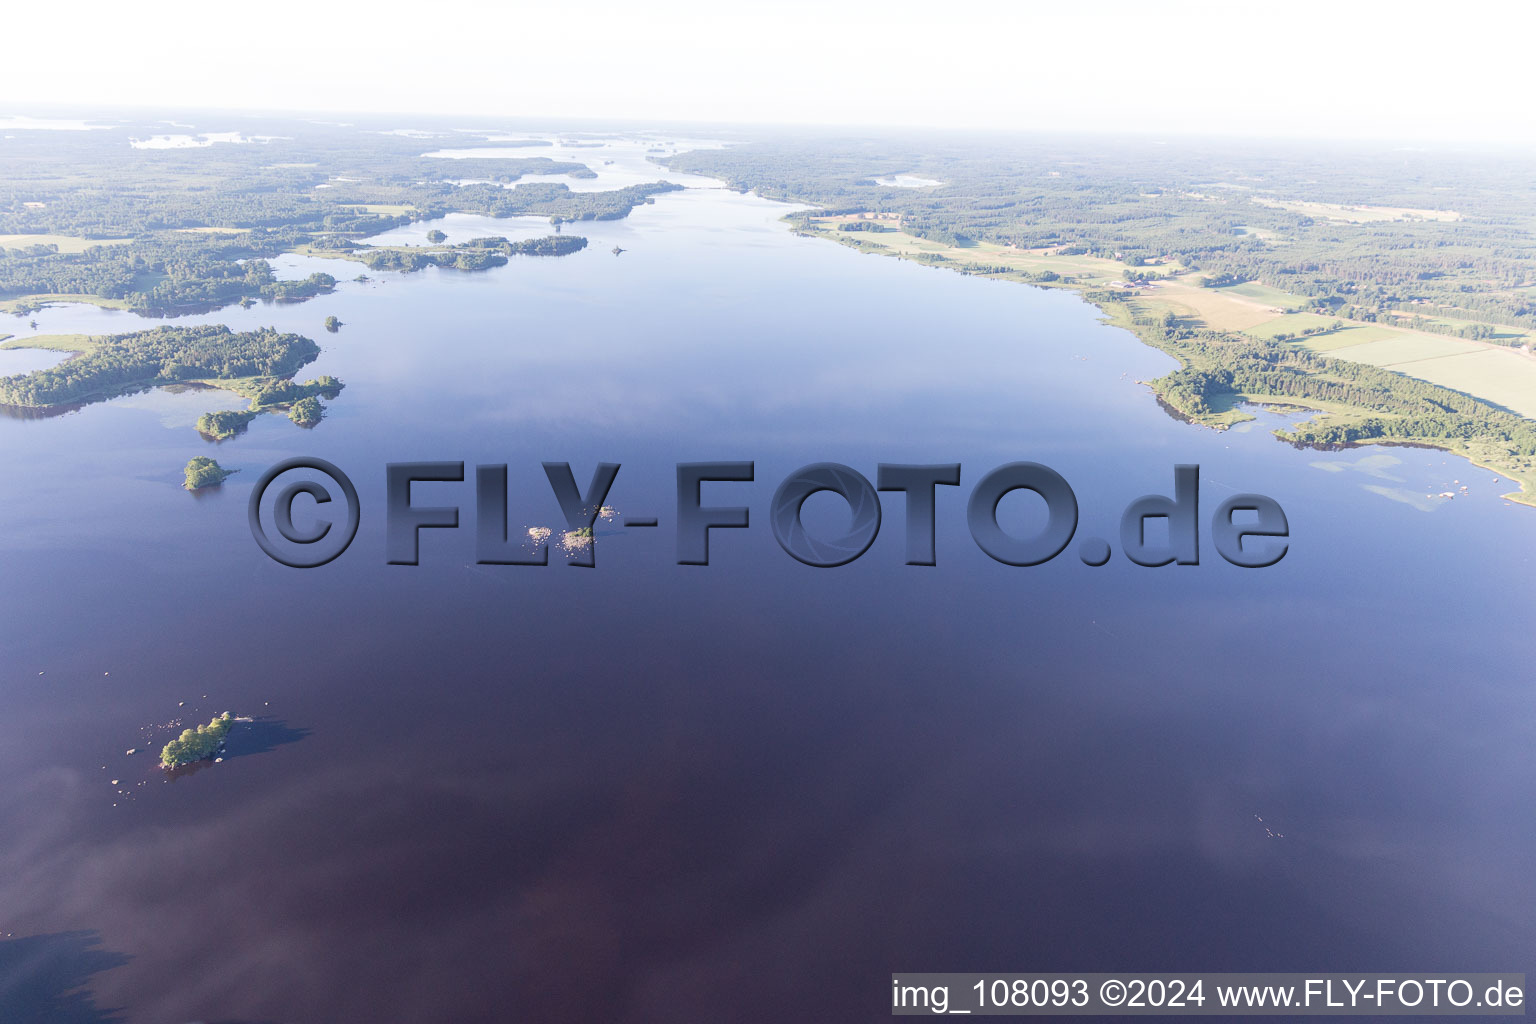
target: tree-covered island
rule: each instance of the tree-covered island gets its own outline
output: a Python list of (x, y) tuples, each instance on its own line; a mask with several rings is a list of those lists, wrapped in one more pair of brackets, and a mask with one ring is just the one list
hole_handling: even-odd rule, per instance
[(309, 428), (318, 424), (323, 417), (324, 407), (315, 397), (306, 397), (294, 403), (289, 410), (289, 417), (291, 421), (302, 427)]
[(291, 380), (275, 379), (249, 381), (242, 380), (226, 383), (220, 386), (249, 398), (250, 404), (246, 410), (228, 410), (206, 413), (199, 417), (196, 428), (205, 438), (221, 441), (243, 434), (252, 421), (262, 413), (287, 411), (290, 419), (299, 426), (312, 427), (320, 422), (324, 407), (317, 399), (334, 400), (346, 385), (328, 374), (318, 378), (298, 383)]
[(579, 236), (553, 235), (540, 238), (511, 242), (500, 236), (474, 239), (457, 245), (436, 247), (359, 247), (352, 252), (371, 269), (411, 272), (432, 266), (463, 271), (478, 271), (506, 265), (512, 255), (561, 256), (580, 251), (586, 247), (587, 239)]
[(172, 740), (165, 745), (162, 751), (160, 762), (163, 768), (173, 769), (202, 760), (212, 759), (222, 750), (227, 736), (235, 721), (231, 714), (226, 711), (205, 725), (184, 729), (178, 738)]
[(299, 383), (291, 380), (294, 373), (319, 355), (319, 348), (311, 339), (266, 328), (238, 333), (223, 325), (184, 326), (164, 326), (141, 332), (105, 337), (59, 336), (49, 346), (79, 353), (73, 358), (52, 367), (0, 379), (0, 405), (24, 410), (68, 407), (166, 384), (200, 384), (234, 392), (250, 400), (247, 410), (207, 413), (197, 421), (198, 431), (213, 439), (224, 439), (242, 432), (254, 416), (267, 411), (284, 411), (307, 399), (335, 399), (345, 385), (330, 375)]
[(185, 468), (185, 490), (194, 491), (219, 485), (237, 470), (227, 470), (220, 466), (216, 460), (202, 455), (189, 460)]

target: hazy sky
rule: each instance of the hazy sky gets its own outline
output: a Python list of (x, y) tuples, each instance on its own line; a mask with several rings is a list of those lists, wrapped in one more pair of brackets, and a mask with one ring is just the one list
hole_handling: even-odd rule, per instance
[(1536, 76), (1527, 54), (1536, 24), (1530, 3), (1206, 2), (909, 2), (905, 0), (754, 4), (696, 0), (357, 3), (268, 0), (246, 5), (186, 0), (68, 4), (20, 0), (7, 7), (0, 115), (50, 105), (121, 105), (722, 121), (1341, 136), (1536, 142)]

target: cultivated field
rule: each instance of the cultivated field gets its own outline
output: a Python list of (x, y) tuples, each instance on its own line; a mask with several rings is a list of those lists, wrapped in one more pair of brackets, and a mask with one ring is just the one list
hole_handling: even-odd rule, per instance
[[(1133, 268), (1162, 278), (1132, 289), (1124, 278), (1130, 267), (1118, 260), (1084, 255), (1060, 255), (1049, 249), (1025, 250), (985, 242), (962, 246), (920, 239), (898, 229), (898, 221), (888, 218), (877, 221), (892, 231), (839, 231), (836, 224), (865, 218), (853, 215), (815, 219), (812, 226), (816, 233), (860, 249), (918, 259), (940, 258), (944, 264), (986, 272), (995, 267), (1038, 275), (1047, 272), (1059, 275), (1059, 282), (1039, 282), (1083, 289), (1119, 289), (1138, 314), (1159, 318), (1170, 312), (1186, 326), (1207, 327), (1269, 340), (1283, 334), (1297, 336), (1290, 342), (1333, 357), (1374, 365), (1470, 394), (1536, 419), (1536, 357), (1520, 349), (1396, 326), (1353, 321), (1306, 311), (1309, 299), (1253, 282), (1220, 288), (1200, 287), (1197, 274), (1169, 264)], [(1429, 320), (1457, 328), (1475, 322), (1435, 316)], [(1374, 211), (1426, 215), (1437, 211), (1410, 211), (1381, 207)], [(1510, 337), (1528, 337), (1524, 332), (1502, 328)]]
[(19, 249), (37, 245), (56, 245), (60, 253), (79, 253), (92, 246), (122, 244), (132, 240), (124, 238), (98, 239), (89, 239), (49, 234), (0, 234), (0, 249), (9, 248)]
[(1305, 201), (1278, 200), (1264, 197), (1251, 197), (1254, 203), (1273, 208), (1282, 209), (1318, 219), (1325, 219), (1339, 222), (1356, 223), (1409, 220), (1428, 220), (1444, 222), (1454, 222), (1461, 219), (1461, 214), (1450, 211), (1367, 205), (1347, 205)]

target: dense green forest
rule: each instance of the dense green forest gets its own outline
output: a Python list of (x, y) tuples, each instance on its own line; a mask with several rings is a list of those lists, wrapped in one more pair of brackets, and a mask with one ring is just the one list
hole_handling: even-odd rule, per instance
[(56, 366), (21, 375), (0, 378), (0, 404), (36, 407), (78, 402), (113, 395), (156, 384), (247, 378), (259, 378), (273, 382), (268, 386), (281, 389), (285, 379), (318, 356), (320, 348), (308, 338), (267, 329), (238, 333), (221, 324), (190, 327), (163, 326), (141, 332), (90, 339), (81, 354)]
[(45, 294), (69, 294), (123, 301), (128, 308), (155, 315), (215, 308), (245, 299), (303, 300), (334, 289), (335, 278), (318, 272), (301, 281), (277, 281), (269, 263), (259, 257), (285, 251), (295, 236), (263, 232), (258, 236), (144, 237), (129, 244), (95, 245), (79, 253), (59, 253), (57, 244), (42, 244), (0, 251), (0, 298)]
[(306, 397), (294, 403), (289, 410), (289, 417), (291, 421), (300, 426), (309, 428), (318, 424), (323, 417), (324, 409), (323, 405), (314, 397)]
[(453, 246), (434, 248), (412, 247), (360, 247), (354, 251), (370, 269), (381, 270), (416, 271), (429, 266), (466, 271), (475, 271), (505, 265), (511, 255), (560, 256), (579, 251), (587, 246), (587, 239), (578, 236), (552, 235), (547, 237), (511, 242), (502, 237), (479, 238)]
[(188, 461), (184, 473), (184, 489), (191, 491), (219, 485), (230, 475), (237, 471), (224, 469), (213, 459), (203, 456), (197, 456)]
[(175, 768), (201, 760), (211, 759), (220, 751), (234, 722), (230, 712), (225, 712), (205, 725), (184, 729), (179, 737), (168, 742), (162, 750), (161, 763), (164, 768)]
[(262, 413), (287, 410), (291, 420), (301, 426), (312, 427), (322, 419), (324, 407), (317, 399), (334, 400), (344, 388), (343, 383), (330, 375), (299, 383), (286, 378), (260, 378), (227, 382), (222, 386), (250, 399), (247, 409), (235, 411), (228, 410), (206, 413), (199, 417), (195, 428), (206, 438), (217, 441), (224, 440), (243, 434), (255, 418)]

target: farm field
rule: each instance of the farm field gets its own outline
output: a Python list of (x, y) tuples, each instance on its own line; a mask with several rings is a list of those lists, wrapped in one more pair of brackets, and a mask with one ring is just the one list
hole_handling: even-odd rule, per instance
[[(1223, 288), (1205, 288), (1196, 283), (1197, 275), (1175, 266), (1160, 265), (1143, 268), (1150, 273), (1168, 275), (1124, 297), (1137, 314), (1158, 319), (1169, 313), (1188, 323), (1269, 340), (1285, 333), (1298, 336), (1292, 343), (1335, 358), (1372, 365), (1470, 394), (1536, 419), (1536, 358), (1518, 349), (1402, 327), (1362, 323), (1311, 312), (1284, 312), (1307, 305), (1307, 298), (1250, 281)], [(1121, 261), (1083, 254), (1063, 255), (1047, 250), (1026, 250), (985, 242), (962, 246), (922, 239), (894, 228), (894, 220), (881, 220), (891, 231), (851, 232), (838, 230), (836, 224), (859, 219), (856, 215), (814, 219), (816, 233), (867, 251), (983, 268), (1003, 267), (1033, 274), (1051, 272), (1070, 280), (1060, 284), (1081, 289), (1124, 286), (1127, 266)], [(1456, 327), (1465, 322), (1436, 318)], [(1323, 332), (1303, 336), (1307, 329)]]
[(1530, 418), (1536, 418), (1536, 358), (1520, 350), (1431, 334), (1402, 332), (1399, 338), (1364, 342), (1325, 350), (1328, 356), (1377, 366), (1479, 397)]
[(124, 238), (90, 239), (54, 234), (0, 234), (0, 249), (21, 249), (37, 245), (56, 245), (60, 253), (79, 253), (93, 246), (124, 244), (132, 240)]
[(1454, 222), (1461, 219), (1461, 215), (1453, 211), (1370, 205), (1348, 205), (1309, 201), (1278, 200), (1266, 197), (1252, 197), (1252, 203), (1334, 221), (1359, 224), (1413, 219), (1446, 222)]

